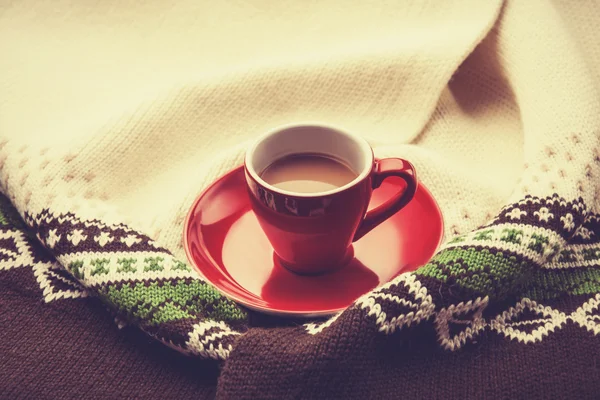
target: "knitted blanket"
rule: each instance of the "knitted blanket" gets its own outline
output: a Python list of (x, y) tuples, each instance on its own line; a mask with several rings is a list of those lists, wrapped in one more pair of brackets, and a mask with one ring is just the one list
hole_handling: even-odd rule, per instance
[[(0, 393), (9, 398), (195, 397), (240, 398), (595, 398), (600, 388), (600, 97), (600, 43), (596, 36), (600, 6), (596, 1), (491, 0), (338, 2), (251, 1), (213, 2), (116, 1), (88, 2), (26, 0), (0, 3), (0, 247), (0, 355)], [(364, 135), (379, 157), (398, 156), (410, 160), (441, 207), (445, 223), (445, 242), (430, 262), (365, 294), (342, 312), (326, 320), (292, 321), (253, 313), (224, 297), (188, 265), (181, 240), (185, 215), (199, 191), (241, 163), (248, 141), (279, 124), (317, 120)]]

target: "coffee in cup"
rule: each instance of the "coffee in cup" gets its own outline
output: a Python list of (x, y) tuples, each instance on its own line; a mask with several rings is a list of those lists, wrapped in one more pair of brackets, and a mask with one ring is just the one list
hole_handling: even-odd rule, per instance
[(260, 177), (269, 184), (277, 188), (292, 192), (307, 193), (313, 193), (324, 192), (336, 189), (347, 184), (356, 178), (359, 175), (343, 162), (329, 155), (314, 153), (316, 154), (305, 153), (307, 154), (293, 154), (276, 160), (260, 173)]
[[(411, 163), (399, 158), (375, 159), (371, 148), (365, 140), (340, 129), (317, 124), (287, 126), (276, 129), (260, 137), (247, 151), (244, 162), (246, 179), (251, 205), (260, 225), (273, 247), (276, 256), (285, 267), (295, 272), (305, 274), (321, 273), (341, 266), (352, 257), (351, 244), (408, 204), (415, 194), (417, 187), (416, 173)], [(367, 212), (373, 190), (380, 186), (383, 180), (392, 176), (400, 177), (407, 183), (405, 188), (383, 204)]]

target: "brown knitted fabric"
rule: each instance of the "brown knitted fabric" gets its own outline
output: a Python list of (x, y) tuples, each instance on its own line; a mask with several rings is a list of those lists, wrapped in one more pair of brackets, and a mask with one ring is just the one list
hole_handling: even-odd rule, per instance
[[(267, 332), (254, 330), (241, 340), (225, 365), (219, 381), (218, 398), (229, 399), (445, 399), (597, 399), (600, 392), (600, 342), (593, 334), (570, 323), (538, 343), (526, 344), (508, 340), (502, 336), (494, 333), (483, 334), (457, 352), (448, 352), (438, 346), (433, 322), (424, 324), (392, 339), (382, 337), (363, 311), (352, 315), (343, 315), (323, 335), (307, 336), (300, 328)], [(574, 298), (548, 303), (553, 307), (572, 309), (580, 299)], [(464, 325), (457, 323), (457, 329), (464, 329)]]
[(64, 299), (45, 303), (38, 283), (30, 266), (0, 272), (0, 399), (195, 399), (214, 398), (219, 365), (211, 361), (185, 356), (170, 349), (144, 334), (137, 327), (127, 326), (119, 329), (110, 314), (97, 298)]

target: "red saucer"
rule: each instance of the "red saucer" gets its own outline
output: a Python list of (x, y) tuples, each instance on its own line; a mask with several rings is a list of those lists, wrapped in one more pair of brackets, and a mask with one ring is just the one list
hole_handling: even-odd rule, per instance
[[(411, 203), (354, 244), (354, 259), (347, 265), (331, 273), (315, 276), (299, 276), (282, 267), (273, 256), (273, 251), (251, 208), (246, 190), (243, 168), (239, 167), (216, 181), (196, 199), (186, 219), (184, 230), (184, 245), (188, 258), (197, 271), (226, 296), (252, 309), (272, 314), (315, 317), (333, 314), (345, 308), (361, 295), (386, 282), (403, 272), (411, 271), (426, 263), (433, 255), (441, 242), (443, 231), (442, 215), (435, 201), (427, 189), (421, 183)], [(396, 193), (405, 184), (400, 178), (389, 178), (373, 193), (370, 208), (379, 205)]]

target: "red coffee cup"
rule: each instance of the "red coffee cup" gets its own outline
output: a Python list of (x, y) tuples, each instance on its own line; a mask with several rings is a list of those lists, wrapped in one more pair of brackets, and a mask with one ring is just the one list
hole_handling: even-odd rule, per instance
[[(315, 274), (338, 268), (352, 257), (352, 244), (409, 203), (418, 188), (415, 169), (411, 163), (399, 158), (374, 159), (372, 147), (363, 139), (339, 129), (316, 124), (312, 125), (293, 125), (276, 129), (259, 138), (248, 150), (245, 157), (245, 175), (253, 211), (282, 265), (295, 272), (303, 274)], [(359, 175), (353, 181), (336, 189), (318, 193), (299, 193), (283, 190), (273, 186), (263, 180), (260, 174), (276, 160), (290, 155), (315, 153), (326, 155), (342, 161)], [(406, 183), (405, 189), (371, 211), (367, 212), (373, 190), (379, 187), (384, 179), (393, 176), (401, 177)]]

